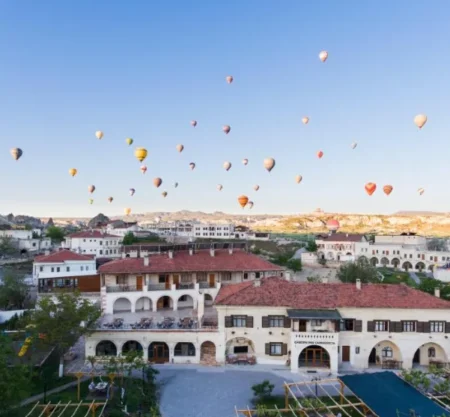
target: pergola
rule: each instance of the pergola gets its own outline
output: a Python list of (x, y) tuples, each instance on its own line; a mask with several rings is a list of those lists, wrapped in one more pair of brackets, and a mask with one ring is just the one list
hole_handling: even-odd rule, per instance
[[(87, 409), (83, 417), (88, 417), (91, 412), (91, 417), (102, 417), (107, 404), (107, 400), (102, 402), (97, 402), (94, 400), (88, 404), (81, 401), (77, 403), (67, 402), (69, 403), (61, 403), (61, 401), (55, 404), (50, 403), (44, 404), (36, 403), (26, 416), (27, 417), (74, 417), (79, 415), (83, 416), (83, 414), (76, 414), (81, 410)], [(97, 414), (97, 410), (99, 410), (99, 414)]]
[[(309, 381), (293, 383), (284, 383), (285, 399), (284, 407), (280, 408), (276, 406), (262, 410), (257, 408), (235, 409), (236, 417), (244, 416), (245, 417), (265, 416), (276, 417), (308, 417), (306, 416), (319, 417), (323, 416), (330, 417), (335, 416), (339, 414), (343, 417), (353, 417), (357, 415), (364, 417), (368, 415), (378, 416), (340, 380), (336, 379), (329, 379)], [(345, 393), (350, 391), (354, 401), (351, 401)], [(336, 397), (340, 397), (337, 402)], [(327, 400), (326, 404), (323, 399)]]

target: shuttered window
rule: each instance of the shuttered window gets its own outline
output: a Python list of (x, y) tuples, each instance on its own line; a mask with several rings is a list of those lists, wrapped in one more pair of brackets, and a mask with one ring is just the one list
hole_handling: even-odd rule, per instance
[(246, 327), (247, 321), (247, 316), (232, 316), (232, 327)]
[(435, 333), (436, 332), (443, 333), (444, 331), (444, 326), (445, 328), (444, 322), (440, 321), (431, 321), (430, 323), (429, 321), (430, 331), (431, 332)]
[(265, 354), (271, 356), (283, 356), (288, 354), (287, 345), (288, 344), (282, 343), (266, 343), (265, 346)]
[(269, 327), (284, 327), (284, 316), (269, 316)]
[(389, 330), (389, 326), (388, 321), (375, 321), (374, 324), (374, 331), (377, 332), (385, 332)]
[(403, 321), (402, 324), (402, 331), (405, 332), (415, 332), (416, 330), (416, 322), (414, 321)]

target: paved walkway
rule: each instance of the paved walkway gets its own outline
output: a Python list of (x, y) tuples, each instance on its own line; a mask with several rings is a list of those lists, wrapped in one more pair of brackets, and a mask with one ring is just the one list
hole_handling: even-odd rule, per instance
[(421, 282), (420, 279), (415, 272), (411, 271), (409, 271), (409, 273), (410, 277), (414, 280), (417, 285), (420, 285)]

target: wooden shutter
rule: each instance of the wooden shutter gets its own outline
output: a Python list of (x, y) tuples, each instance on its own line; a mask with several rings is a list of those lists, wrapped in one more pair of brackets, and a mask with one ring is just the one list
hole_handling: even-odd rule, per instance
[(450, 333), (450, 322), (445, 322), (445, 333)]
[(285, 343), (283, 343), (282, 346), (282, 355), (287, 355), (288, 353), (288, 345)]
[(418, 321), (416, 327), (416, 331), (420, 333), (423, 333), (424, 331), (424, 322), (422, 322)]
[(423, 332), (426, 333), (430, 333), (430, 323), (428, 322), (424, 322), (424, 328)]
[(254, 326), (254, 321), (252, 316), (247, 316), (246, 319), (246, 327), (249, 328), (253, 328)]
[(233, 327), (233, 325), (232, 316), (225, 316), (225, 328), (229, 328)]
[(354, 323), (354, 331), (357, 332), (362, 332), (362, 320), (355, 320)]
[(391, 325), (390, 331), (393, 332), (402, 332), (403, 330), (403, 326), (402, 322), (390, 322), (390, 327)]
[(289, 317), (285, 316), (284, 319), (284, 328), (290, 328), (291, 326), (291, 319)]
[(267, 316), (263, 316), (262, 319), (262, 328), (268, 328), (269, 326), (269, 317)]
[(374, 321), (368, 321), (367, 324), (367, 331), (370, 332), (374, 332), (375, 330), (375, 326)]
[(265, 353), (266, 355), (270, 355), (270, 343), (266, 343), (265, 346)]

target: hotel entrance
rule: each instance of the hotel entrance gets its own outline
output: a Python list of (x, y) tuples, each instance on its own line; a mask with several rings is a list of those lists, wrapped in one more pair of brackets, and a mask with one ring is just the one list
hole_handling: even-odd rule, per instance
[(322, 347), (316, 345), (312, 345), (307, 347), (300, 353), (298, 361), (298, 367), (330, 368), (330, 357), (327, 351)]

